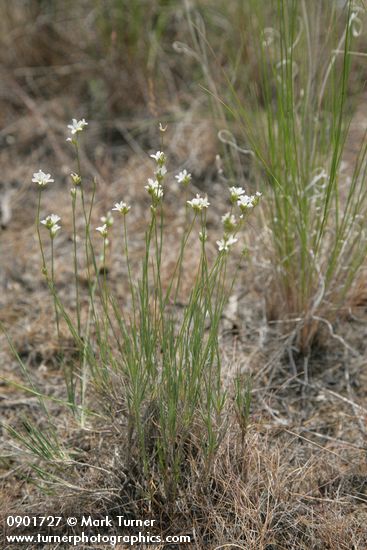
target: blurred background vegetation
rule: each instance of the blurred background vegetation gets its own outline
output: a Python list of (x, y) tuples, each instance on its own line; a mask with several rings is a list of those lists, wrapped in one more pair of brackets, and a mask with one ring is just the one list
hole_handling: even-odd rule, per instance
[[(270, 29), (276, 18), (276, 2), (204, 0), (83, 0), (76, 2), (69, 0), (18, 0), (14, 2), (2, 2), (0, 6), (0, 23), (1, 105), (0, 118), (2, 147), (16, 146), (24, 153), (38, 146), (36, 126), (43, 133), (42, 123), (49, 127), (48, 141), (72, 116), (82, 116), (94, 122), (95, 144), (101, 137), (106, 145), (126, 144), (127, 131), (132, 131), (132, 137), (141, 136), (146, 147), (152, 122), (155, 134), (156, 121), (179, 121), (192, 112), (197, 125), (205, 118), (219, 131), (231, 123), (231, 131), (237, 132), (231, 116), (217, 99), (226, 102), (231, 99), (230, 87), (235, 87), (239, 100), (257, 108), (264, 99), (261, 87), (257, 37), (261, 30), (256, 5), (260, 7), (263, 26)], [(343, 25), (343, 2), (309, 0), (307, 4), (311, 19), (319, 22), (319, 38), (330, 34), (330, 12), (334, 12), (336, 24), (331, 31), (337, 35)], [(355, 68), (350, 83), (351, 95), (361, 88), (363, 58), (354, 58)], [(231, 165), (237, 179), (241, 179), (248, 159), (238, 154), (227, 143), (225, 147), (237, 158)], [(23, 117), (31, 113), (33, 123), (22, 127)], [(222, 134), (222, 144), (232, 139)], [(60, 149), (52, 138), (51, 146)]]
[[(213, 0), (83, 0), (76, 2), (68, 0), (18, 0), (14, 2), (2, 2), (0, 6), (0, 58), (2, 78), (1, 95), (2, 106), (0, 116), (2, 145), (9, 145), (13, 143), (17, 127), (14, 117), (33, 109), (56, 131), (57, 122), (79, 115), (99, 123), (104, 140), (115, 143), (124, 138), (116, 124), (117, 118), (136, 132), (144, 130), (152, 121), (178, 119), (198, 102), (202, 104), (199, 117), (206, 117), (211, 106), (218, 128), (223, 128), (225, 116), (217, 101), (210, 100), (210, 95), (201, 88), (206, 87), (225, 102), (230, 94), (228, 82), (235, 87), (241, 100), (261, 102), (260, 70), (257, 57), (258, 43), (255, 37), (261, 31), (253, 2)], [(329, 11), (335, 11), (338, 24), (332, 31), (337, 34), (343, 24), (342, 11), (343, 2), (326, 1), (322, 3), (311, 0), (306, 5), (320, 21), (320, 36), (329, 33), (328, 23)], [(276, 2), (260, 2), (264, 26), (270, 27), (276, 16)], [(352, 91), (360, 90), (361, 71), (354, 70), (351, 85)], [(248, 93), (251, 83), (252, 98)], [(356, 64), (364, 62), (359, 57)]]

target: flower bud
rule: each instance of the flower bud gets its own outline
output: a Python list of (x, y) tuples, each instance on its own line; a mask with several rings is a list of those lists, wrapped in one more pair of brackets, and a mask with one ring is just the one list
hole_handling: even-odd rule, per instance
[(76, 173), (73, 172), (70, 175), (73, 183), (76, 187), (77, 186), (81, 184), (81, 176)]

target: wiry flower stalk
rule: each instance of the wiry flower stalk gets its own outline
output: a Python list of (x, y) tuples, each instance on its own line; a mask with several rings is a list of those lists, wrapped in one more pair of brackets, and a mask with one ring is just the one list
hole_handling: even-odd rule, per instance
[(42, 272), (45, 276), (47, 275), (47, 271), (44, 252), (42, 240), (40, 232), (40, 215), (41, 195), (42, 189), (40, 186), (38, 194), (38, 200), (36, 218), (35, 225), (36, 223), (36, 228), (39, 244), (41, 254), (42, 262)]
[(71, 193), (72, 205), (72, 213), (73, 235), (73, 257), (74, 271), (75, 287), (76, 307), (77, 323), (78, 333), (80, 337), (81, 335), (80, 302), (79, 289), (78, 263), (77, 246), (77, 241), (76, 218), (76, 198), (77, 194), (76, 191), (76, 187), (74, 192)]
[(134, 323), (136, 323), (136, 305), (135, 290), (133, 282), (131, 270), (131, 266), (129, 254), (128, 240), (127, 231), (126, 217), (124, 214), (123, 219), (123, 230), (124, 244), (124, 248), (127, 266), (128, 272), (129, 283), (132, 301), (133, 311)]
[(54, 233), (53, 235), (51, 231), (50, 233), (51, 239), (51, 281), (53, 289), (54, 297), (54, 303), (55, 319), (56, 323), (58, 340), (60, 346), (61, 339), (60, 334), (59, 315), (57, 303), (55, 296), (56, 292), (55, 278), (54, 261)]
[(59, 344), (60, 346), (60, 336), (59, 319), (59, 315), (56, 297), (55, 273), (54, 266), (54, 240), (57, 233), (61, 227), (57, 224), (60, 220), (59, 215), (51, 214), (44, 219), (39, 222), (48, 229), (50, 237), (51, 247), (51, 284), (54, 301), (55, 320), (57, 329), (57, 333)]

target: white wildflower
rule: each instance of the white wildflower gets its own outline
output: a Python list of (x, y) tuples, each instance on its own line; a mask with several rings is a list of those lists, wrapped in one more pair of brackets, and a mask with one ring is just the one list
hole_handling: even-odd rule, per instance
[(114, 207), (111, 209), (114, 211), (116, 211), (124, 215), (125, 215), (130, 211), (131, 207), (132, 206), (128, 206), (125, 202), (122, 201), (118, 203), (115, 203)]
[(72, 120), (72, 124), (71, 124), (67, 126), (70, 130), (71, 134), (74, 135), (77, 133), (81, 132), (86, 125), (88, 125), (84, 118), (78, 121), (78, 120), (73, 118)]
[(164, 152), (160, 151), (158, 151), (154, 154), (151, 154), (150, 157), (154, 159), (157, 163), (159, 166), (163, 166), (165, 164), (166, 160), (166, 158)]
[(182, 183), (184, 185), (188, 185), (190, 182), (192, 178), (191, 174), (185, 169), (184, 169), (177, 175), (174, 177), (177, 179), (178, 183)]
[(254, 208), (259, 202), (262, 195), (260, 192), (256, 192), (255, 195), (247, 196), (249, 195), (243, 195), (238, 199), (237, 204), (242, 212), (243, 213), (244, 213), (250, 208)]
[(40, 223), (44, 225), (49, 229), (50, 229), (56, 225), (61, 219), (58, 215), (54, 214), (50, 214), (52, 215), (48, 215), (43, 221), (42, 219)]
[(245, 194), (245, 190), (241, 187), (230, 187), (229, 189), (231, 201), (234, 204), (238, 201), (241, 196)]
[(229, 251), (230, 247), (234, 245), (238, 240), (238, 239), (231, 236), (224, 236), (223, 240), (216, 241), (216, 243), (220, 252), (222, 251), (225, 252)]
[(41, 169), (37, 172), (33, 173), (33, 175), (32, 182), (37, 183), (39, 186), (44, 187), (49, 183), (55, 182), (54, 181), (54, 179), (52, 179), (50, 174), (45, 174)]
[(57, 224), (53, 225), (50, 229), (50, 234), (52, 238), (56, 235), (57, 231), (61, 229), (61, 228), (62, 227)]
[(189, 204), (195, 212), (201, 212), (204, 208), (208, 208), (210, 204), (207, 198), (202, 198), (198, 193), (195, 198), (190, 201), (187, 201), (187, 204)]
[(106, 239), (108, 234), (108, 229), (106, 224), (102, 225), (104, 226), (98, 227), (96, 228), (96, 232), (97, 230), (102, 236), (102, 237)]
[(150, 178), (149, 177), (148, 182), (148, 183), (145, 187), (145, 188), (152, 197), (154, 200), (158, 200), (162, 198), (164, 193), (163, 191), (163, 187), (161, 185), (158, 180), (154, 180)]
[(235, 216), (229, 212), (222, 216), (222, 221), (224, 229), (227, 232), (232, 232), (235, 230), (237, 226), (237, 222)]
[(106, 215), (107, 216), (102, 216), (100, 219), (102, 223), (106, 225), (107, 227), (111, 227), (113, 224), (114, 220), (112, 215), (110, 211), (108, 211)]
[(167, 173), (167, 169), (164, 165), (162, 166), (158, 166), (154, 173), (159, 181), (161, 181), (166, 174)]
[(61, 226), (57, 224), (61, 219), (58, 215), (54, 214), (50, 214), (52, 215), (48, 215), (43, 221), (42, 219), (40, 223), (44, 225), (50, 231), (50, 235), (52, 239), (61, 228)]
[(237, 204), (243, 213), (244, 212), (248, 209), (252, 208), (256, 205), (254, 204), (255, 200), (255, 196), (242, 195), (237, 202)]

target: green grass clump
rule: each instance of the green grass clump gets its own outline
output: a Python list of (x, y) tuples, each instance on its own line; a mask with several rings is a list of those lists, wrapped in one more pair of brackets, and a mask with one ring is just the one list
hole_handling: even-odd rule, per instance
[[(93, 415), (114, 415), (117, 402), (125, 430), (121, 444), (125, 451), (126, 466), (134, 465), (146, 481), (152, 469), (159, 472), (168, 499), (174, 498), (191, 454), (200, 455), (206, 474), (210, 472), (214, 457), (226, 428), (226, 417), (223, 413), (226, 407), (227, 393), (223, 386), (219, 341), (220, 325), (224, 307), (232, 290), (235, 276), (229, 261), (231, 248), (238, 244), (238, 237), (249, 213), (259, 202), (261, 194), (246, 196), (242, 188), (229, 188), (230, 209), (223, 217), (223, 238), (217, 241), (217, 256), (209, 262), (207, 250), (208, 236), (206, 217), (210, 204), (207, 197), (199, 196), (185, 202), (185, 227), (176, 254), (175, 266), (169, 280), (162, 282), (162, 257), (166, 254), (164, 197), (166, 192), (167, 158), (161, 150), (152, 156), (155, 165), (154, 174), (145, 187), (151, 203), (147, 208), (147, 225), (144, 237), (144, 250), (138, 275), (133, 271), (129, 253), (128, 220), (132, 207), (124, 202), (117, 202), (113, 209), (118, 217), (117, 223), (110, 212), (101, 219), (103, 225), (93, 229), (91, 223), (96, 187), (93, 181), (90, 197), (87, 191), (88, 185), (79, 160), (79, 138), (87, 124), (84, 119), (68, 125), (71, 133), (70, 141), (76, 152), (76, 172), (71, 173), (71, 203), (73, 238), (71, 252), (75, 286), (75, 315), (59, 296), (54, 259), (57, 254), (57, 240), (63, 221), (54, 213), (41, 220), (42, 192), (45, 186), (53, 183), (51, 176), (40, 170), (32, 177), (39, 190), (36, 224), (41, 253), (42, 269), (54, 302), (55, 325), (59, 340), (59, 358), (64, 371), (67, 394), (66, 404), (83, 429)], [(45, 462), (66, 452), (57, 443), (57, 429), (51, 428), (52, 437), (44, 439), (40, 430), (27, 420), (28, 429), (22, 433), (10, 427), (10, 434), (25, 445), (38, 459), (42, 454)], [(120, 226), (122, 260), (126, 268), (126, 289), (122, 300), (111, 291), (107, 259), (116, 224)], [(196, 238), (198, 242), (196, 268), (185, 303), (179, 308), (177, 302), (183, 279), (184, 260), (189, 244)], [(246, 429), (249, 410), (249, 388), (241, 388), (237, 379), (235, 390), (236, 408), (243, 435)], [(61, 327), (66, 323), (80, 356), (75, 365), (63, 356)], [(191, 175), (185, 169), (176, 176), (184, 197), (191, 184)], [(80, 287), (79, 271), (83, 264), (88, 274), (87, 296)], [(84, 226), (83, 246), (77, 239), (78, 215)], [(44, 230), (49, 234), (49, 247), (45, 245)], [(82, 311), (87, 305), (88, 311), (86, 323)], [(32, 385), (29, 390), (41, 397)], [(100, 234), (99, 241), (95, 243), (96, 231)], [(160, 126), (162, 141), (165, 129)]]
[[(266, 218), (272, 243), (263, 250), (273, 266), (272, 284), (266, 294), (269, 320), (280, 319), (295, 327), (296, 342), (300, 350), (307, 353), (323, 322), (327, 326), (348, 303), (366, 257), (367, 243), (365, 230), (366, 208), (366, 141), (355, 145), (360, 150), (353, 165), (346, 174), (344, 163), (352, 106), (348, 94), (352, 59), (358, 47), (355, 43), (363, 28), (363, 10), (356, 2), (350, 2), (343, 8), (334, 3), (287, 0), (275, 0), (269, 3), (252, 2), (237, 13), (246, 21), (246, 34), (234, 38), (242, 44), (235, 59), (230, 57), (225, 67), (225, 77), (220, 88), (217, 80), (213, 88), (213, 73), (207, 81), (211, 93), (226, 120), (227, 127), (237, 135), (241, 133), (253, 157), (246, 155), (245, 159), (255, 158), (258, 162), (246, 162), (251, 179), (264, 179), (272, 191), (272, 200), (267, 201)], [(244, 146), (231, 148), (240, 157)], [(249, 51), (253, 66), (246, 65)], [(208, 67), (203, 61), (204, 71), (208, 75)]]

